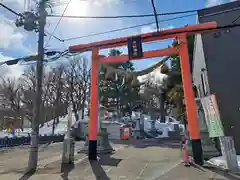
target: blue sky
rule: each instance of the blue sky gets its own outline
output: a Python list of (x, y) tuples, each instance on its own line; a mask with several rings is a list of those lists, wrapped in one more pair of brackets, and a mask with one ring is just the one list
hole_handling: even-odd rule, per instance
[[(35, 54), (37, 51), (37, 34), (33, 32), (27, 32), (20, 28), (15, 28), (14, 21), (16, 17), (9, 12), (0, 7), (0, 62), (10, 58), (16, 58), (28, 55)], [(65, 15), (71, 15), (75, 16), (80, 15), (84, 16), (125, 15), (148, 14), (153, 12), (150, 0), (72, 0), (67, 9)], [(121, 19), (69, 19), (63, 18), (54, 34), (61, 39), (65, 39), (80, 36), (121, 28), (152, 22), (154, 22), (154, 17), (149, 17), (145, 18)], [(181, 11), (204, 8), (208, 6), (216, 5), (232, 1), (230, 0), (155, 0), (158, 13)], [(72, 45), (79, 44), (108, 39), (144, 33), (154, 30), (156, 26), (152, 25), (146, 26), (119, 32), (85, 38), (68, 41), (63, 43), (53, 38), (50, 40), (48, 48), (53, 49), (63, 50)], [(196, 16), (192, 16), (186, 18), (160, 23), (160, 28), (164, 29), (168, 28), (181, 27), (187, 24), (189, 25), (196, 24)], [(7, 5), (18, 12), (23, 12), (26, 7), (23, 0), (2, 0), (1, 2)], [(144, 50), (158, 49), (166, 47), (171, 43), (169, 40), (157, 43), (151, 43), (144, 45)], [(155, 63), (158, 59), (143, 60), (135, 63), (137, 69), (143, 69)], [(53, 14), (61, 15), (67, 3), (61, 3), (61, 0), (51, 0), (57, 3), (58, 6), (53, 6)], [(55, 27), (59, 19), (60, 18), (55, 18), (49, 17), (47, 21), (46, 30), (51, 33)], [(11, 67), (12, 73), (20, 74), (24, 67), (16, 66)], [(180, 15), (176, 15), (172, 16), (165, 16), (159, 17), (159, 20), (169, 19)], [(33, 3), (30, 6), (34, 7), (33, 0), (25, 0)], [(49, 38), (48, 36), (45, 39), (47, 43)], [(121, 48), (124, 52), (127, 49)], [(62, 2), (66, 2), (66, 0), (62, 0)], [(106, 51), (101, 53), (106, 53)]]

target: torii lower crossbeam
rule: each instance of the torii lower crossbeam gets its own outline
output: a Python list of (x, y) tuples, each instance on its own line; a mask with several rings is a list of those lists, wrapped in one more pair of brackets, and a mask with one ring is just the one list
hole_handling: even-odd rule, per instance
[[(167, 30), (158, 32), (137, 35), (142, 38), (142, 42), (148, 42), (172, 38), (177, 38), (179, 42), (179, 46), (178, 47), (159, 50), (144, 52), (142, 59), (163, 56), (168, 56), (174, 54), (179, 54), (181, 62), (181, 71), (184, 94), (186, 107), (186, 111), (188, 123), (188, 127), (191, 140), (194, 161), (198, 164), (203, 164), (202, 152), (202, 148), (200, 136), (200, 131), (196, 108), (194, 93), (192, 85), (192, 81), (190, 67), (188, 49), (187, 40), (187, 36), (203, 32), (208, 32), (217, 27), (217, 25), (214, 21), (210, 23), (208, 23)], [(98, 108), (99, 104), (98, 99), (98, 87), (99, 65), (101, 63), (105, 63), (124, 62), (129, 61), (128, 55), (123, 55), (116, 57), (104, 57), (99, 54), (99, 49), (113, 48), (127, 45), (128, 39), (137, 36), (128, 37), (120, 38), (109, 40), (96, 42), (87, 44), (78, 45), (69, 47), (69, 52), (77, 52), (92, 51), (92, 61), (91, 84), (91, 94), (90, 111), (89, 134), (89, 151), (88, 156), (90, 160), (97, 160), (97, 144), (98, 122)]]

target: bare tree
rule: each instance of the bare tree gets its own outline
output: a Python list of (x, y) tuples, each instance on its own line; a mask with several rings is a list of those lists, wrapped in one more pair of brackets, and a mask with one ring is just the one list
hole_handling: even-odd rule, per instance
[[(86, 58), (82, 57), (75, 57), (74, 59), (69, 61), (69, 63), (60, 65), (50, 69), (44, 73), (43, 78), (43, 83), (42, 106), (41, 111), (42, 117), (40, 117), (42, 126), (45, 122), (51, 119), (54, 119), (53, 126), (53, 132), (54, 134), (55, 125), (59, 123), (59, 117), (67, 113), (67, 108), (69, 103), (71, 102), (73, 106), (73, 109), (76, 120), (79, 120), (78, 113), (81, 109), (82, 119), (84, 118), (84, 111), (89, 92), (90, 82), (90, 71), (88, 63)], [(31, 66), (26, 69), (21, 77), (17, 81), (14, 79), (6, 79), (2, 78), (2, 84), (0, 85), (1, 95), (7, 100), (9, 108), (16, 112), (16, 116), (20, 116), (20, 112), (22, 111), (25, 118), (31, 122), (33, 117), (33, 111), (34, 99), (36, 91), (36, 70), (35, 66)]]
[(21, 100), (23, 104), (23, 108), (25, 109), (25, 115), (26, 119), (30, 121), (31, 123), (33, 116), (33, 110), (34, 100), (36, 89), (36, 78), (35, 67), (33, 66), (31, 66), (25, 70), (21, 78), (20, 79), (22, 85), (21, 89), (22, 91), (22, 95)]
[(66, 112), (67, 107), (63, 105), (66, 103), (62, 101), (64, 93), (63, 94), (64, 88), (63, 89), (64, 79), (64, 68), (66, 68), (62, 65), (61, 65), (54, 68), (52, 68), (50, 72), (48, 74), (48, 78), (46, 82), (47, 85), (46, 86), (45, 92), (46, 102), (49, 102), (46, 104), (46, 108), (47, 107), (51, 106), (53, 109), (53, 115), (54, 113), (53, 122), (53, 126), (52, 133), (54, 134), (55, 127), (59, 122), (60, 111), (61, 113), (62, 111)]
[(85, 107), (86, 102), (88, 94), (90, 90), (90, 79), (91, 71), (89, 67), (88, 62), (86, 58), (83, 58), (80, 65), (79, 69), (82, 69), (82, 73), (80, 77), (82, 81), (82, 95), (81, 110), (82, 112), (81, 113), (82, 117), (80, 118), (84, 119)]
[(2, 82), (0, 86), (1, 98), (5, 103), (5, 107), (12, 111), (14, 120), (15, 122), (19, 120), (22, 122), (18, 123), (20, 122), (16, 123), (19, 124), (22, 129), (23, 122), (23, 118), (21, 115), (21, 85), (17, 83), (16, 79), (14, 78), (8, 78), (6, 79), (2, 78)]
[(77, 121), (79, 120), (79, 116), (77, 112), (82, 109), (82, 120), (84, 117), (84, 110), (85, 102), (87, 98), (87, 95), (89, 88), (90, 71), (87, 63), (87, 59), (83, 57), (75, 57), (70, 61), (65, 70), (65, 75), (66, 81), (65, 88), (67, 89), (69, 98), (70, 98), (70, 102), (72, 103), (73, 107), (74, 114)]

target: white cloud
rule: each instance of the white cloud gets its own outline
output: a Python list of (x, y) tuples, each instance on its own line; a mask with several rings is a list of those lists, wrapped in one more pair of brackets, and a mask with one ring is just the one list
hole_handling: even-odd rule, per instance
[[(0, 71), (1, 75), (3, 75), (5, 77), (16, 78), (20, 77), (23, 72), (24, 68), (24, 67), (17, 64), (15, 65), (8, 66), (4, 64), (5, 65), (1, 65), (0, 67)], [(0, 51), (0, 62), (1, 62), (13, 59), (14, 58), (10, 57), (4, 56)]]
[(11, 47), (11, 50), (17, 51), (21, 51), (21, 53), (31, 54), (32, 52), (32, 50), (31, 50), (23, 44), (24, 42), (27, 38), (27, 33), (23, 32), (21, 29), (16, 27), (14, 23), (14, 21), (9, 19), (4, 16), (0, 16), (0, 48), (7, 50), (9, 50)]
[[(145, 26), (141, 28), (141, 33), (157, 32), (155, 31), (157, 31), (156, 26), (157, 25), (148, 25), (150, 26)], [(175, 27), (171, 25), (170, 25), (166, 27), (160, 27), (160, 31), (161, 30), (173, 29)]]
[[(89, 0), (83, 1), (75, 0), (71, 0), (69, 4), (68, 5), (67, 9), (65, 10), (66, 6), (67, 6), (67, 3), (62, 3), (64, 4), (60, 6), (56, 6), (56, 8), (53, 4), (53, 12), (57, 14), (62, 14), (65, 9), (64, 15), (68, 16), (86, 16), (90, 15), (92, 16), (102, 14), (108, 12), (107, 14), (109, 15), (110, 13), (114, 12), (118, 13), (118, 9), (116, 8), (119, 4), (119, 1), (121, 0)], [(76, 22), (76, 19), (68, 19), (68, 20)], [(78, 22), (83, 21), (83, 19), (79, 20), (78, 18)], [(63, 1), (63, 2), (66, 0), (59, 0), (60, 2)]]
[(152, 25), (148, 25), (150, 26), (143, 26), (141, 29), (141, 33), (144, 33), (142, 34), (152, 32), (156, 31), (156, 28)]
[(9, 6), (13, 9), (18, 12), (22, 12), (24, 9), (24, 4), (25, 0), (2, 0), (1, 3), (2, 3)]
[(10, 47), (13, 47), (18, 48), (23, 46), (23, 41), (24, 41), (26, 37), (25, 34), (21, 33), (22, 32), (17, 31), (17, 29), (14, 24), (14, 22), (10, 20), (3, 16), (1, 16), (0, 19), (0, 28), (1, 26), (0, 33), (0, 48), (6, 49)]
[[(124, 27), (131, 26), (132, 24), (130, 20), (116, 19), (83, 19), (63, 18), (56, 31), (55, 35), (61, 39), (66, 39), (74, 37), (82, 36), (95, 33), (107, 31), (113, 29), (123, 28)], [(133, 6), (127, 6), (119, 0), (90, 0), (86, 1), (72, 0), (69, 5), (64, 15), (75, 16), (102, 16), (121, 15), (126, 13), (126, 9), (130, 9), (134, 11)], [(79, 39), (72, 41), (65, 42), (65, 47), (71, 44), (87, 43), (92, 41), (96, 41), (106, 39), (110, 39), (115, 37), (130, 35), (134, 30), (125, 31), (121, 32), (111, 33), (104, 35), (85, 38)], [(46, 28), (48, 32), (53, 32), (55, 27), (58, 22), (59, 18), (48, 17), (48, 24)], [(65, 5), (59, 6), (53, 8), (53, 14), (61, 15), (66, 7), (66, 3)], [(51, 48), (57, 45), (63, 47), (58, 41), (53, 38), (50, 44)], [(131, 12), (130, 10), (127, 12)]]
[(223, 3), (225, 1), (223, 0), (208, 0), (207, 3), (207, 7), (209, 7), (219, 5)]
[(209, 7), (215, 6), (228, 2), (233, 2), (238, 0), (207, 0), (207, 2), (206, 6)]

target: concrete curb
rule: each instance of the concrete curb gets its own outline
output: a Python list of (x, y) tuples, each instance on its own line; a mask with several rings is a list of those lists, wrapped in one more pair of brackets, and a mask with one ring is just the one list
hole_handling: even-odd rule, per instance
[(213, 165), (205, 161), (204, 163), (206, 164), (202, 166), (207, 169), (208, 169), (212, 168), (217, 169), (220, 171), (225, 172), (223, 173), (227, 173), (234, 176), (239, 178), (240, 180), (240, 171), (238, 172), (234, 172), (229, 169), (226, 169), (219, 166)]
[(191, 158), (191, 164), (200, 169), (205, 169), (209, 171), (214, 171), (212, 172), (218, 173), (223, 176), (227, 176), (232, 179), (235, 180), (240, 179), (240, 172), (232, 172), (231, 170), (223, 168), (219, 166), (213, 165), (209, 163), (206, 161), (204, 161), (204, 165), (203, 166), (197, 165), (199, 164), (194, 163), (192, 156)]

